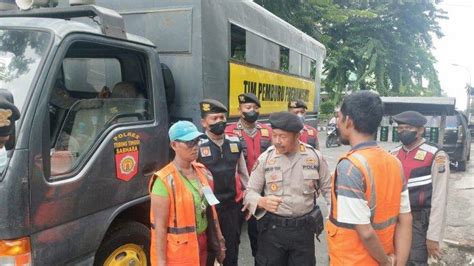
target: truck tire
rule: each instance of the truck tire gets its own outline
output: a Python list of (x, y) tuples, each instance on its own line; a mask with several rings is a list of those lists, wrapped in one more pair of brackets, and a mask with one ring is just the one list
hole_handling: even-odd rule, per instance
[(97, 266), (120, 265), (127, 265), (146, 266), (150, 264), (149, 252), (150, 246), (150, 239), (151, 237), (149, 228), (141, 223), (132, 221), (134, 222), (126, 222), (118, 225), (107, 233), (105, 238), (102, 242), (96, 254), (94, 265)]
[(466, 171), (466, 161), (459, 161), (456, 168), (457, 171), (462, 171), (462, 172)]

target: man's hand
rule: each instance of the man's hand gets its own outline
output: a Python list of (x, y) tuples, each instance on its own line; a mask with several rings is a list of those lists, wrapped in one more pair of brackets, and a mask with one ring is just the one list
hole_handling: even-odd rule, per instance
[(249, 205), (248, 203), (246, 206), (245, 204), (241, 210), (244, 214), (244, 219), (247, 221), (251, 218), (252, 214), (248, 209)]
[(219, 242), (219, 250), (216, 255), (216, 258), (219, 263), (220, 264), (222, 265), (225, 259), (226, 250), (225, 243), (225, 239), (220, 239)]
[(428, 255), (433, 257), (437, 259), (440, 259), (442, 254), (442, 252), (439, 245), (439, 242), (435, 241), (434, 241), (427, 239), (426, 242), (427, 247)]
[(282, 198), (270, 195), (260, 198), (260, 199), (258, 203), (258, 206), (264, 209), (269, 212), (275, 213), (277, 211), (278, 207), (282, 201)]
[(381, 265), (388, 266), (393, 266), (397, 265), (396, 256), (393, 254), (389, 254), (387, 257), (387, 262), (385, 264), (381, 264)]

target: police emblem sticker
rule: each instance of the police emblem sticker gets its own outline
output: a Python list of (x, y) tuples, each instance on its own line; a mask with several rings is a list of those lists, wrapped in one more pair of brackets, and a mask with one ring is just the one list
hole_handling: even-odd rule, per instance
[(274, 183), (270, 185), (270, 189), (273, 193), (274, 192), (278, 191), (279, 188), (277, 184)]
[(117, 135), (113, 137), (113, 142), (115, 158), (116, 170), (116, 178), (127, 182), (136, 176), (138, 172), (139, 162), (139, 149), (141, 141), (140, 139), (140, 135), (134, 132), (124, 132)]
[(307, 131), (309, 136), (314, 136), (314, 130), (310, 129)]
[(415, 155), (414, 159), (416, 160), (423, 161), (425, 158), (427, 154), (427, 152), (422, 150), (418, 150), (416, 154)]
[(120, 172), (123, 174), (128, 174), (132, 173), (136, 165), (136, 162), (134, 157), (132, 156), (126, 156), (121, 160), (120, 165)]
[(202, 157), (206, 157), (211, 156), (211, 152), (210, 147), (202, 147), (201, 146), (200, 151)]
[(260, 129), (261, 136), (265, 137), (269, 137), (269, 133), (268, 129), (264, 128)]
[(233, 153), (238, 153), (240, 151), (238, 145), (235, 143), (230, 143), (230, 151)]

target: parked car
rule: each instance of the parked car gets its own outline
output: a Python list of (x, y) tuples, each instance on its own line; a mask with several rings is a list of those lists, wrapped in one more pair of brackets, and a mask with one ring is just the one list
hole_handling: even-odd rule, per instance
[[(459, 171), (466, 171), (466, 162), (470, 160), (471, 140), (471, 135), (468, 126), (466, 114), (456, 111), (454, 115), (446, 117), (446, 124), (443, 149), (448, 153), (452, 165)], [(438, 141), (430, 138), (434, 135), (430, 128), (439, 128), (440, 118), (438, 117), (427, 116), (428, 122), (426, 126), (427, 128), (425, 135), (425, 138), (435, 143)]]

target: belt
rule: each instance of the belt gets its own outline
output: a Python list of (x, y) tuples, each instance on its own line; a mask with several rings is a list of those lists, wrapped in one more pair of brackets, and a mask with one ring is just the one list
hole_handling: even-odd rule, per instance
[(271, 213), (267, 213), (264, 217), (266, 217), (271, 224), (281, 227), (298, 227), (305, 226), (307, 223), (307, 216), (306, 214), (302, 216), (294, 218), (286, 217), (279, 216)]

